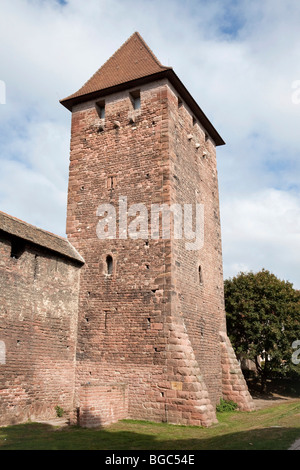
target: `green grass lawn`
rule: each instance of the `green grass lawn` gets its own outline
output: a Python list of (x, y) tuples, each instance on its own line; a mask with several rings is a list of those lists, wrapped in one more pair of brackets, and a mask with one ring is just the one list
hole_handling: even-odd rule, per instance
[(209, 428), (190, 427), (140, 421), (126, 420), (121, 421), (104, 429), (84, 429), (77, 427), (56, 428), (47, 424), (30, 423), (0, 428), (0, 450), (7, 450), (287, 450), (294, 441), (300, 437), (300, 400), (273, 406), (251, 413), (235, 412), (218, 414), (219, 423)]

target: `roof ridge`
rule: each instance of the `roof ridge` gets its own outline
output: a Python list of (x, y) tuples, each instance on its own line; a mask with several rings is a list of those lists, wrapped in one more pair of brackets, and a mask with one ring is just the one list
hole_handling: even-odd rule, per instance
[[(99, 87), (99, 91), (108, 87), (111, 80), (114, 63), (118, 63), (128, 51), (136, 49), (143, 49), (153, 63), (145, 69), (141, 68), (141, 72), (133, 71), (132, 78), (134, 79), (143, 75), (146, 76), (150, 75), (155, 72), (157, 73), (171, 69), (173, 67), (163, 66), (139, 33), (136, 31), (116, 50), (88, 80), (87, 79), (81, 88), (76, 92), (59, 101), (62, 103), (77, 96), (86, 95), (95, 85), (98, 81)], [(125, 68), (123, 63), (123, 71), (127, 69), (127, 81), (131, 81), (128, 75), (128, 64)], [(122, 50), (124, 51), (123, 56), (122, 55)], [(106, 76), (110, 75), (110, 79)], [(103, 83), (103, 77), (105, 78)]]
[(135, 34), (139, 38), (142, 43), (146, 48), (158, 65), (163, 69), (168, 69), (173, 67), (171, 67), (165, 66), (161, 64), (161, 63), (153, 52), (148, 45), (144, 40), (140, 34), (140, 33), (136, 31), (131, 37), (133, 37)]
[(217, 145), (224, 145), (224, 141), (210, 122), (189, 92), (177, 76), (172, 67), (162, 65), (140, 34), (136, 30), (94, 74), (79, 90), (65, 98), (60, 100), (60, 103), (70, 111), (73, 111), (74, 106), (90, 101), (95, 101), (108, 95), (139, 87), (151, 82), (167, 79), (173, 86), (177, 92), (186, 103), (195, 115)]
[(62, 239), (63, 240), (67, 240), (67, 238), (60, 235), (58, 235), (54, 233), (41, 228), (35, 225), (30, 223), (11, 215), (6, 213), (2, 211), (0, 211), (0, 215), (3, 215), (10, 219), (14, 220), (19, 223), (23, 224), (27, 226), (35, 229), (47, 234), (48, 235), (53, 237)]
[[(102, 64), (100, 68), (98, 68), (90, 78), (86, 80), (86, 81), (83, 85), (78, 91), (77, 93), (79, 93), (87, 84), (89, 82), (99, 73), (100, 73), (101, 69), (117, 54), (123, 46), (125, 46), (129, 41), (136, 33), (134, 33), (122, 44), (121, 44), (119, 48)], [(68, 99), (70, 97), (68, 97), (64, 99)], [(69, 95), (72, 96), (73, 96), (73, 94)]]
[(73, 251), (83, 263), (85, 263), (84, 259), (80, 254), (78, 251), (73, 245), (67, 237), (66, 239), (65, 239), (70, 247)]
[(17, 237), (39, 246), (63, 255), (65, 257), (84, 263), (84, 260), (80, 254), (67, 238), (53, 233), (10, 215), (0, 210), (0, 231), (8, 234), (13, 237)]

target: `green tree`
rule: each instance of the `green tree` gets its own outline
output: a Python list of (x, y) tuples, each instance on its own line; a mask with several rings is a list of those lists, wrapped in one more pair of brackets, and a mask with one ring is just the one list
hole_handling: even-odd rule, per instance
[[(265, 389), (267, 379), (277, 374), (288, 375), (294, 367), (292, 360), (292, 343), (296, 340), (300, 340), (300, 291), (294, 289), (292, 283), (278, 279), (274, 274), (264, 269), (257, 273), (241, 273), (232, 279), (226, 280), (224, 284), (228, 334), (236, 353), (245, 355), (256, 363), (257, 371), (260, 377), (262, 391)], [(257, 361), (259, 357), (263, 359), (261, 363)]]

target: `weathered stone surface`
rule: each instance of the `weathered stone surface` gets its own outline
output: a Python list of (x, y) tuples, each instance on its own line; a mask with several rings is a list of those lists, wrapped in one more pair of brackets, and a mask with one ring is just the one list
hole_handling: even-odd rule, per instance
[[(235, 400), (243, 411), (253, 409), (251, 398), (226, 332), (216, 154), (216, 144), (221, 145), (223, 141), (199, 108), (166, 67), (161, 66), (146, 46), (136, 49), (142, 38), (134, 37), (117, 55), (124, 73), (129, 70), (121, 51), (139, 51), (134, 68), (136, 74), (141, 54), (151, 55), (151, 63), (164, 73), (128, 85), (110, 69), (116, 57), (104, 66), (107, 80), (116, 79), (112, 88), (101, 90), (99, 97), (94, 87), (86, 97), (83, 91), (63, 101), (72, 115), (67, 218), (67, 240), (47, 237), (44, 233), (27, 230), (26, 250), (18, 260), (11, 258), (11, 241), (5, 237), (0, 239), (0, 284), (3, 301), (0, 305), (0, 327), (1, 355), (0, 362), (1, 398), (0, 407), (2, 423), (53, 416), (56, 404), (68, 411), (72, 421), (88, 427), (105, 425), (124, 417), (193, 425), (209, 426), (216, 421), (215, 408), (221, 397)], [(200, 219), (202, 237), (198, 246), (190, 249), (191, 237), (184, 231), (184, 237), (162, 236), (163, 224), (157, 229), (151, 216), (153, 204), (179, 205), (184, 213), (186, 204), (193, 206), (193, 222), (191, 229), (195, 230), (195, 206), (204, 208), (204, 220)], [(135, 223), (137, 235), (133, 237), (127, 231)], [(135, 110), (133, 99), (138, 95), (141, 106)], [(136, 216), (146, 210), (146, 217), (137, 223)], [(93, 83), (103, 83), (97, 74)], [(98, 112), (105, 106), (105, 116)], [(104, 210), (102, 204), (111, 206)]]
[(250, 394), (245, 380), (229, 339), (225, 332), (220, 332), (220, 342), (222, 354), (222, 369), (223, 397), (228, 400), (232, 400), (237, 403), (241, 411), (252, 411), (256, 408), (254, 402)]
[(11, 257), (11, 234), (2, 232), (0, 239), (0, 290), (1, 294), (0, 311), (0, 339), (5, 345), (5, 360), (0, 366), (0, 425), (12, 424), (28, 420), (52, 418), (56, 415), (55, 407), (60, 406), (68, 413), (73, 411), (75, 376), (75, 357), (77, 330), (79, 267), (69, 259), (27, 242), (19, 259)]

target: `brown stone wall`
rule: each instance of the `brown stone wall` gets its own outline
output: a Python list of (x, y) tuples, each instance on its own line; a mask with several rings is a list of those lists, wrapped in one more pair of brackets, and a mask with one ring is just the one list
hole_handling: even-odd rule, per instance
[(128, 391), (126, 385), (85, 384), (80, 387), (80, 406), (78, 416), (78, 421), (80, 426), (89, 428), (106, 426), (118, 421), (118, 420), (127, 418), (128, 414)]
[(223, 394), (223, 398), (227, 400), (232, 400), (238, 404), (239, 410), (244, 411), (252, 411), (256, 408), (254, 402), (248, 390), (247, 384), (245, 380), (241, 369), (230, 341), (227, 335), (221, 332), (220, 338), (222, 361), (222, 374)]
[[(128, 93), (122, 93), (106, 97), (105, 121), (101, 121), (92, 102), (76, 107), (73, 111), (67, 228), (68, 238), (84, 258), (86, 263), (81, 273), (79, 308), (79, 327), (77, 355), (77, 385), (88, 382), (127, 383), (129, 388), (129, 417), (157, 420), (165, 419), (165, 404), (158, 401), (166, 396), (160, 386), (164, 379), (163, 370), (166, 361), (165, 352), (165, 319), (170, 311), (170, 240), (150, 240), (146, 232), (145, 239), (120, 239), (118, 231), (116, 239), (100, 240), (96, 232), (100, 217), (96, 215), (99, 204), (113, 203), (118, 215), (119, 198), (125, 195), (129, 209), (134, 204), (143, 203), (150, 212), (150, 204), (169, 200), (168, 151), (168, 116), (166, 90), (164, 84), (144, 86), (141, 92), (141, 109), (134, 111)], [(106, 274), (106, 258), (109, 254), (113, 259), (113, 271), (111, 275)], [(113, 189), (109, 179), (114, 176)], [(99, 133), (100, 123), (104, 129)], [(128, 223), (135, 219), (129, 216)]]
[[(214, 408), (219, 402), (220, 398), (231, 399), (237, 402), (241, 410), (252, 410), (254, 406), (241, 370), (226, 332), (226, 318), (224, 300), (222, 251), (216, 152), (215, 144), (184, 103), (180, 103), (175, 90), (170, 87), (169, 95), (170, 115), (170, 152), (172, 193), (172, 201), (182, 204), (201, 204), (204, 212), (203, 235), (203, 244), (199, 250), (186, 250), (187, 239), (173, 241), (172, 250), (172, 283), (174, 287), (172, 307), (172, 317), (179, 316), (186, 329), (199, 368), (208, 391), (208, 396)], [(193, 231), (196, 228), (194, 208)]]
[[(86, 261), (81, 273), (80, 301), (77, 359), (77, 405), (80, 409), (80, 387), (83, 382), (98, 383), (100, 379), (107, 383), (124, 383), (128, 385), (128, 417), (185, 424), (207, 425), (214, 421), (215, 416), (209, 400), (207, 391), (194, 358), (192, 348), (179, 320), (173, 319), (171, 313), (171, 239), (162, 239), (162, 233), (157, 234), (157, 239), (151, 235), (151, 204), (170, 204), (169, 109), (167, 82), (158, 82), (141, 88), (141, 109), (134, 111), (128, 92), (106, 97), (105, 121), (99, 119), (93, 102), (78, 106), (73, 111), (67, 230), (69, 239)], [(149, 226), (144, 239), (120, 239), (120, 234), (107, 240), (99, 239), (97, 235), (97, 210), (99, 204), (112, 203), (117, 209), (121, 195), (127, 198), (128, 209), (134, 204), (142, 203), (147, 207)], [(113, 271), (109, 276), (106, 272), (106, 258), (109, 254), (113, 259)], [(114, 176), (113, 190), (109, 179)], [(129, 223), (135, 218), (129, 218)]]
[(67, 412), (73, 410), (74, 391), (75, 349), (77, 330), (77, 304), (79, 268), (70, 261), (27, 244), (24, 253), (17, 259), (11, 257), (11, 244), (6, 235), (0, 236), (0, 341), (4, 341), (6, 352), (5, 362), (0, 365), (0, 424), (11, 424), (31, 420), (55, 417), (55, 406), (60, 406)]
[[(216, 158), (214, 145), (184, 106), (178, 109), (177, 96), (165, 80), (140, 87), (141, 108), (134, 111), (130, 97), (130, 90), (105, 97), (105, 119), (99, 119), (94, 100), (73, 107), (67, 226), (68, 239), (85, 259), (85, 264), (81, 271), (77, 354), (76, 405), (80, 410), (81, 383), (98, 384), (100, 379), (107, 384), (128, 384), (128, 417), (185, 424), (209, 425), (215, 421), (215, 406), (222, 394), (222, 374), (219, 332), (225, 330), (221, 245)], [(205, 214), (204, 247), (196, 251), (185, 249), (185, 240), (163, 239), (161, 231), (155, 240), (151, 232), (151, 204), (194, 204), (203, 203)], [(119, 210), (120, 198), (127, 203), (128, 226), (135, 221), (135, 211), (129, 212), (132, 204), (143, 204), (148, 210), (148, 227), (144, 227), (144, 238), (132, 239), (119, 228), (124, 226)], [(116, 234), (109, 231), (113, 227), (111, 219), (106, 219), (109, 238), (99, 238), (99, 223), (105, 225), (99, 209), (100, 204), (111, 204), (116, 210)], [(107, 272), (107, 256), (113, 259), (112, 273)], [(199, 265), (204, 281), (199, 283)]]
[(187, 249), (187, 236), (181, 240), (174, 240), (172, 254), (172, 281), (174, 285), (173, 307), (172, 314), (181, 315), (193, 348), (200, 369), (209, 392), (212, 403), (216, 404), (222, 395), (222, 383), (219, 333), (225, 320), (223, 294), (223, 282), (221, 240), (216, 153), (214, 142), (205, 133), (198, 122), (193, 120), (193, 115), (184, 103), (178, 104), (178, 95), (171, 88), (169, 92), (170, 114), (170, 150), (172, 193), (172, 201), (180, 203), (183, 208), (185, 204), (192, 204), (193, 210), (193, 230), (196, 230), (196, 203), (202, 206), (204, 213), (204, 221), (200, 223), (203, 230), (203, 245), (195, 246), (191, 250)]

